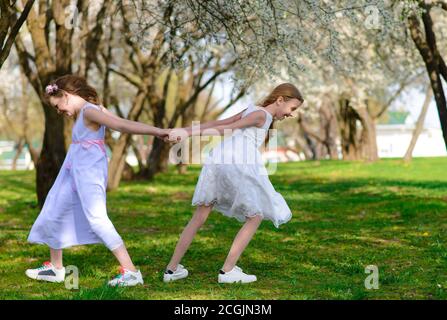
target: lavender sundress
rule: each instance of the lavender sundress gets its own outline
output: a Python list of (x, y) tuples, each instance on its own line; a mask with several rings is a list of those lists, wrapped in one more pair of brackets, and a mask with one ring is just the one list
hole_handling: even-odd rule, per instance
[(99, 243), (104, 243), (110, 250), (114, 250), (123, 244), (122, 239), (118, 233), (107, 215), (106, 200), (106, 190), (108, 174), (108, 164), (104, 141), (105, 131), (105, 126), (101, 126), (97, 131), (87, 128), (84, 123), (84, 109), (93, 108), (100, 110), (98, 106), (87, 102), (82, 108), (78, 117), (73, 127), (71, 144), (59, 173), (53, 185), (48, 194), (43, 207), (29, 234), (28, 242), (45, 244), (54, 249), (60, 249), (76, 245)]

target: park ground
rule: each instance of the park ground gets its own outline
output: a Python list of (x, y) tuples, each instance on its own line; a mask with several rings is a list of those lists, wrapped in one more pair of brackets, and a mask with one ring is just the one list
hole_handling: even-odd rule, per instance
[[(246, 271), (257, 275), (259, 281), (246, 285), (222, 285), (217, 283), (217, 275), (233, 239), (241, 224), (214, 211), (197, 236), (182, 263), (190, 270), (190, 276), (182, 281), (166, 284), (162, 282), (162, 274), (182, 230), (192, 215), (191, 199), (200, 169), (197, 165), (190, 167), (187, 174), (178, 175), (172, 166), (167, 173), (158, 175), (154, 181), (123, 182), (117, 191), (108, 193), (108, 209), (110, 218), (125, 241), (136, 265), (141, 268), (146, 285), (132, 288), (107, 288), (106, 281), (116, 274), (118, 264), (103, 245), (78, 246), (65, 250), (64, 264), (78, 267), (80, 277), (78, 290), (67, 290), (63, 284), (42, 283), (27, 278), (24, 273), (27, 268), (36, 267), (48, 259), (49, 251), (44, 245), (27, 244), (26, 237), (39, 212), (35, 192), (35, 171), (0, 171), (0, 299), (447, 299), (447, 158), (416, 158), (408, 165), (397, 159), (382, 160), (375, 163), (336, 161), (302, 162), (280, 164), (276, 173), (270, 176), (272, 183), (287, 201), (293, 213), (292, 221), (276, 229), (268, 220), (263, 223), (238, 264)], [(366, 289), (364, 283), (369, 274), (364, 272), (367, 265), (377, 265), (379, 276), (379, 289)]]

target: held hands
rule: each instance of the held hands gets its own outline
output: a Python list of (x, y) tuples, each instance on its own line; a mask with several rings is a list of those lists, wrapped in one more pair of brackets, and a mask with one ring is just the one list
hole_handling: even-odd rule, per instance
[(170, 134), (171, 129), (168, 129), (158, 128), (157, 134), (155, 134), (156, 137), (161, 139), (165, 141), (169, 136), (169, 132)]
[(155, 135), (157, 138), (161, 139), (166, 142), (177, 143), (181, 142), (188, 138), (191, 134), (191, 132), (190, 128), (180, 128), (170, 129), (156, 128), (158, 129)]
[(155, 135), (156, 137), (161, 139), (166, 142), (174, 143), (178, 143), (183, 141), (188, 138), (191, 134), (191, 128), (180, 128), (168, 129), (158, 128), (157, 132)]
[(169, 142), (178, 143), (183, 141), (188, 138), (191, 134), (191, 130), (188, 128), (176, 128), (174, 129), (169, 129), (168, 128), (169, 132), (168, 136), (164, 138), (165, 143), (166, 142)]

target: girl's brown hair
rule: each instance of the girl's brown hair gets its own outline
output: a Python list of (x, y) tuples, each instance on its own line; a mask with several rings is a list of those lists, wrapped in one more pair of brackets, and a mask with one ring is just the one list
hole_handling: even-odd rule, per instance
[(68, 74), (60, 77), (50, 82), (46, 90), (45, 95), (48, 101), (50, 97), (63, 97), (63, 91), (67, 92), (71, 94), (80, 96), (85, 100), (93, 104), (100, 105), (100, 100), (97, 93), (95, 89), (89, 85), (87, 83), (86, 79), (80, 76)]
[(283, 83), (274, 88), (273, 90), (260, 104), (261, 107), (265, 107), (273, 103), (281, 96), (283, 97), (285, 101), (296, 98), (297, 99), (298, 99), (302, 104), (304, 100), (299, 90), (293, 84), (289, 83)]
[[(260, 105), (258, 106), (265, 107), (275, 102), (281, 96), (286, 101), (296, 98), (303, 104), (304, 100), (299, 90), (293, 84), (289, 83), (282, 83), (274, 88), (272, 92), (258, 104)], [(269, 128), (269, 133), (268, 133), (264, 142), (266, 146), (270, 139), (270, 131), (273, 127), (274, 123), (274, 119)]]

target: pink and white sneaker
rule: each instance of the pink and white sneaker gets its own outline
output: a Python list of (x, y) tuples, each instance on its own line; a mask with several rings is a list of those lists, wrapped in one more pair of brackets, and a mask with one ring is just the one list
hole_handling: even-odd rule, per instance
[(108, 282), (109, 287), (110, 286), (135, 286), (139, 284), (144, 284), (143, 278), (141, 273), (140, 270), (133, 272), (125, 268), (121, 267), (120, 268), (120, 272), (115, 278)]
[(32, 279), (45, 281), (52, 282), (58, 282), (56, 283), (63, 282), (65, 279), (65, 268), (58, 269), (53, 266), (51, 262), (47, 261), (46, 260), (41, 267), (34, 269), (30, 269), (26, 270), (25, 274), (30, 278)]

